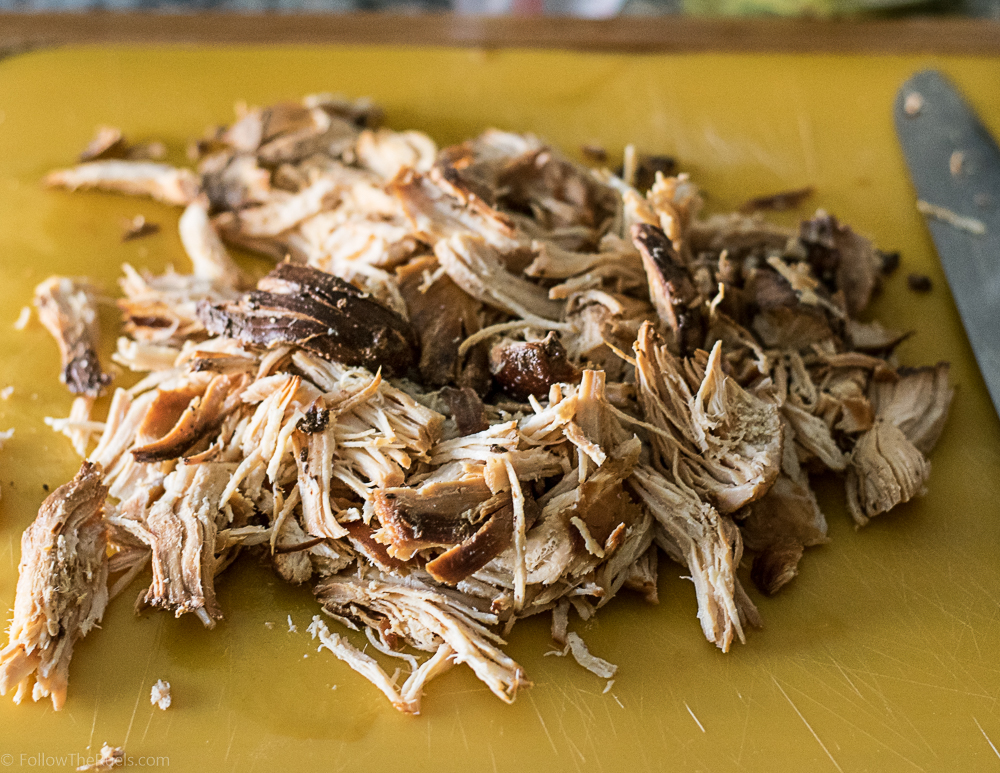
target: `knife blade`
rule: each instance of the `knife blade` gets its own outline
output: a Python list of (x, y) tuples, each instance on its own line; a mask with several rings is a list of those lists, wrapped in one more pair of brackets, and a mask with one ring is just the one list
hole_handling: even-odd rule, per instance
[(941, 74), (930, 69), (911, 76), (897, 92), (894, 107), (895, 126), (918, 197), (918, 207), (925, 218), (974, 353), (994, 405), (1000, 415), (1000, 148), (955, 87)]

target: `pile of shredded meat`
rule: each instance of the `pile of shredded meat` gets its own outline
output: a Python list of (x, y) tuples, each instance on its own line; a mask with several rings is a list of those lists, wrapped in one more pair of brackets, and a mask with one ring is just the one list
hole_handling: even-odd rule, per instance
[[(827, 542), (827, 523), (810, 486), (810, 475), (831, 472), (844, 480), (851, 515), (859, 526), (923, 492), (952, 395), (947, 365), (898, 368), (892, 351), (906, 335), (862, 319), (888, 264), (872, 243), (822, 210), (793, 231), (741, 212), (702, 218), (699, 191), (688, 177), (657, 174), (648, 190), (637, 189), (634, 163), (617, 175), (578, 165), (535, 137), (492, 130), (443, 150), (421, 132), (386, 129), (376, 106), (321, 95), (250, 111), (194, 144), (196, 171), (128, 155), (126, 146), (48, 176), (48, 185), (150, 196), (184, 208), (178, 226), (193, 272), (155, 275), (125, 265), (116, 362), (142, 375), (136, 385), (114, 389), (105, 421), (91, 419), (91, 407), (111, 381), (100, 362), (93, 292), (84, 281), (54, 276), (36, 289), (39, 315), (59, 341), (66, 385), (79, 395), (69, 418), (52, 421), (86, 458), (77, 479), (53, 492), (25, 534), (10, 643), (0, 654), (0, 687), (63, 704), (72, 645), (99, 622), (106, 604), (151, 567), (135, 605), (195, 615), (210, 629), (225, 615), (214, 590), (221, 574), (242, 554), (265, 554), (285, 581), (309, 585), (326, 617), (366, 634), (374, 649), (411, 666), (403, 682), (317, 617), (309, 630), (320, 643), (375, 684), (402, 711), (416, 713), (427, 681), (460, 662), (508, 703), (529, 678), (503, 649), (505, 636), (521, 618), (548, 612), (557, 644), (571, 646), (570, 609), (585, 621), (626, 587), (656, 604), (659, 552), (686, 568), (697, 593), (699, 622), (707, 639), (725, 651), (761, 620), (738, 572), (747, 550), (758, 590), (771, 595), (795, 577), (805, 548)], [(273, 257), (275, 269), (256, 282), (229, 253), (233, 247)]]

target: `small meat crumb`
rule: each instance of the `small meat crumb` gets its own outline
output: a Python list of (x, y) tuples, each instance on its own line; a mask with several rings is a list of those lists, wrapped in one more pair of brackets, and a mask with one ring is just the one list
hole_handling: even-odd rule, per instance
[(908, 116), (916, 116), (921, 112), (924, 102), (922, 95), (918, 92), (911, 92), (905, 97), (903, 109)]
[(949, 167), (951, 175), (956, 177), (962, 174), (964, 162), (964, 152), (958, 150), (954, 150), (949, 159)]
[(570, 632), (567, 636), (569, 650), (578, 664), (596, 675), (605, 679), (611, 679), (617, 671), (618, 666), (591, 654), (582, 638), (574, 632)]
[(982, 235), (986, 233), (986, 228), (983, 222), (977, 219), (960, 215), (948, 209), (922, 200), (917, 200), (917, 209), (923, 214), (946, 223), (958, 229), (977, 235)]
[(169, 683), (161, 679), (154, 684), (151, 690), (150, 700), (152, 705), (157, 706), (162, 710), (169, 708), (171, 704), (171, 688)]
[(106, 743), (102, 745), (100, 755), (94, 763), (87, 764), (77, 767), (76, 771), (107, 771), (123, 765), (125, 761), (125, 753), (123, 747), (112, 747)]
[(760, 211), (787, 211), (798, 207), (813, 194), (815, 188), (808, 186), (798, 189), (785, 191), (774, 194), (754, 198), (747, 201), (741, 206), (740, 211), (748, 214)]
[(136, 215), (132, 220), (126, 221), (122, 240), (126, 242), (158, 233), (161, 227), (158, 224), (147, 221), (143, 215)]
[(582, 155), (589, 161), (596, 163), (606, 163), (608, 156), (607, 152), (604, 147), (594, 144), (586, 144), (581, 147)]
[(23, 306), (13, 326), (14, 329), (20, 331), (25, 329), (30, 321), (31, 315), (31, 307), (27, 306)]
[(901, 258), (900, 252), (896, 251), (876, 251), (882, 263), (881, 270), (883, 274), (887, 276), (892, 274), (899, 266)]
[(928, 292), (932, 289), (932, 282), (928, 275), (912, 273), (907, 277), (907, 282), (910, 289), (914, 291), (923, 293)]
[(272, 630), (273, 629), (275, 624), (274, 623), (270, 621), (265, 621), (264, 625), (268, 630)]
[(294, 624), (290, 615), (287, 616), (288, 632), (291, 633), (297, 633), (298, 630), (296, 625)]
[(8, 386), (0, 390), (0, 399), (7, 400), (13, 395), (14, 390), (14, 386)]

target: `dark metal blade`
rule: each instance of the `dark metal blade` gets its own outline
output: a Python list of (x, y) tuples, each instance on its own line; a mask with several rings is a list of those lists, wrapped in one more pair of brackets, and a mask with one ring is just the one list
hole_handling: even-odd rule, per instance
[[(894, 108), (896, 129), (920, 200), (973, 221), (957, 225), (933, 216), (927, 216), (928, 225), (972, 347), (996, 409), (1000, 414), (1000, 151), (989, 133), (952, 85), (936, 71), (924, 71), (912, 76), (898, 91)], [(984, 233), (973, 233), (978, 223), (985, 228)]]

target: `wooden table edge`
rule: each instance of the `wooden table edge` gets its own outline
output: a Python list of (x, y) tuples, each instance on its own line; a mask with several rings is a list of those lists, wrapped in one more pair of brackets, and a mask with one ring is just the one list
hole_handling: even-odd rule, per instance
[(269, 13), (198, 13), (186, 14), (101, 12), (79, 13), (0, 14), (0, 49), (8, 53), (44, 47), (84, 44), (163, 44), (262, 45), (303, 44), (431, 45), (490, 48), (515, 47), (646, 53), (739, 52), (754, 53), (921, 54), (1000, 55), (1000, 23), (987, 20), (940, 18), (848, 21), (765, 19), (712, 19), (685, 17), (618, 17), (606, 20), (563, 18), (476, 17), (447, 14), (408, 15), (363, 13), (336, 15)]

